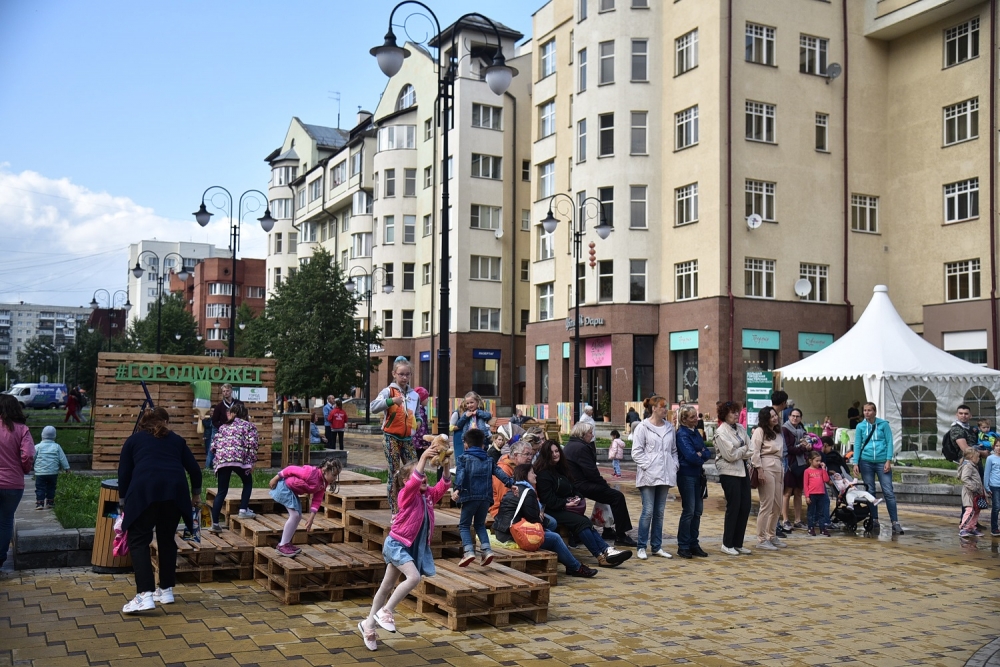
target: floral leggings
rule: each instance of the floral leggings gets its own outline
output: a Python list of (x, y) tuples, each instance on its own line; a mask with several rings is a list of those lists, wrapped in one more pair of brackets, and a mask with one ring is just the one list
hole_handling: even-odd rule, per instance
[(411, 438), (400, 438), (384, 433), (384, 450), (388, 466), (387, 492), (390, 510), (394, 515), (397, 511), (397, 500), (400, 489), (395, 482), (396, 473), (408, 462), (416, 460), (416, 455)]

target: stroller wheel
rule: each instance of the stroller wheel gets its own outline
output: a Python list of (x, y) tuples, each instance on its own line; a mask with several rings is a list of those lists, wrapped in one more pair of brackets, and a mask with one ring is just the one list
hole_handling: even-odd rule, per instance
[(856, 533), (857, 531), (857, 524), (845, 524), (843, 529), (847, 532), (852, 533)]

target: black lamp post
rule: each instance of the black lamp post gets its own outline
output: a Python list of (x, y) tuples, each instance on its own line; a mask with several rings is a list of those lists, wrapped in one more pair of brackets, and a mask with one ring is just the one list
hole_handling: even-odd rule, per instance
[(578, 422), (581, 400), (580, 335), (580, 320), (579, 313), (581, 296), (579, 286), (579, 267), (582, 256), (582, 241), (586, 231), (585, 227), (587, 218), (598, 218), (598, 223), (594, 229), (602, 240), (607, 238), (613, 230), (613, 225), (607, 222), (603, 203), (595, 197), (585, 197), (578, 205), (569, 194), (557, 193), (550, 198), (547, 216), (541, 222), (546, 233), (551, 234), (555, 232), (559, 221), (553, 214), (553, 202), (557, 197), (562, 197), (569, 201), (572, 214), (570, 218), (573, 232), (573, 251), (575, 262), (573, 270), (575, 303), (574, 310), (574, 377), (573, 400), (573, 422)]
[(372, 297), (375, 278), (381, 273), (383, 283), (382, 287), (384, 294), (391, 294), (394, 286), (388, 281), (389, 275), (383, 267), (377, 266), (369, 273), (360, 267), (353, 267), (344, 285), (349, 294), (354, 294), (357, 289), (355, 278), (366, 277), (367, 289), (362, 296), (367, 302), (368, 315), (366, 325), (367, 368), (365, 378), (365, 397), (366, 425), (370, 422), (370, 385), (371, 363), (371, 337)]
[[(236, 278), (237, 268), (237, 252), (239, 244), (240, 227), (245, 214), (258, 211), (261, 206), (261, 197), (265, 210), (264, 215), (258, 219), (263, 230), (267, 233), (273, 228), (275, 221), (269, 209), (267, 196), (261, 191), (254, 189), (247, 190), (240, 195), (237, 208), (239, 215), (234, 219), (233, 214), (233, 198), (230, 192), (224, 187), (215, 185), (207, 188), (203, 194), (199, 209), (193, 214), (200, 226), (205, 227), (209, 222), (213, 214), (206, 209), (205, 197), (211, 190), (220, 190), (209, 197), (208, 201), (220, 212), (227, 213), (231, 224), (230, 248), (232, 257), (231, 294), (231, 309), (229, 321), (229, 338), (228, 353), (230, 357), (235, 356), (235, 330), (237, 282)], [(215, 196), (224, 192), (227, 198), (228, 209), (215, 203)], [(254, 208), (244, 207), (244, 198), (247, 198), (246, 204), (255, 204)]]
[[(499, 31), (495, 23), (484, 15), (474, 12), (464, 14), (453, 24), (451, 49), (446, 53), (447, 63), (441, 64), (440, 59), (442, 35), (439, 21), (433, 11), (425, 4), (417, 0), (403, 0), (394, 7), (389, 17), (389, 26), (383, 45), (371, 49), (370, 53), (375, 56), (382, 73), (391, 78), (399, 72), (405, 58), (410, 57), (410, 51), (397, 45), (393, 27), (393, 18), (400, 7), (411, 4), (420, 6), (430, 15), (438, 32), (434, 40), (438, 49), (438, 121), (443, 128), (442, 139), (442, 161), (446, 164), (449, 157), (449, 140), (451, 111), (454, 100), (454, 86), (458, 73), (456, 39), (460, 23), (467, 18), (479, 18), (492, 29), (497, 41), (497, 49), (491, 64), (485, 71), (486, 82), (494, 94), (503, 96), (517, 70), (506, 65)], [(450, 195), (449, 180), (447, 172), (442, 179), (440, 248), (440, 294), (437, 407), (438, 417), (438, 434), (447, 433), (448, 401), (450, 394), (450, 312), (449, 269), (449, 201)]]
[[(93, 312), (99, 308), (99, 304), (97, 297), (99, 293), (103, 293), (106, 299), (108, 315), (105, 319), (107, 323), (105, 327), (107, 331), (107, 337), (108, 341), (107, 345), (109, 353), (111, 350), (111, 317), (113, 312), (117, 310), (123, 310), (127, 316), (132, 307), (126, 291), (122, 290), (116, 290), (113, 294), (102, 288), (100, 288), (94, 292), (92, 300), (89, 305)], [(119, 302), (120, 296), (125, 296), (124, 302), (120, 307), (116, 307)], [(93, 333), (92, 327), (89, 332)]]
[[(161, 329), (162, 293), (164, 280), (168, 277), (171, 271), (167, 271), (166, 267), (162, 266), (160, 257), (154, 252), (150, 250), (144, 250), (137, 258), (136, 265), (132, 268), (132, 272), (136, 279), (141, 279), (145, 271), (141, 266), (140, 260), (143, 255), (149, 254), (156, 258), (157, 262), (157, 271), (156, 275), (157, 285), (157, 324), (156, 353), (160, 354)], [(175, 252), (169, 252), (164, 255), (163, 260), (165, 260), (172, 255), (176, 256), (180, 261), (180, 271), (176, 274), (180, 280), (186, 281), (188, 275), (186, 270), (183, 265), (183, 257)]]

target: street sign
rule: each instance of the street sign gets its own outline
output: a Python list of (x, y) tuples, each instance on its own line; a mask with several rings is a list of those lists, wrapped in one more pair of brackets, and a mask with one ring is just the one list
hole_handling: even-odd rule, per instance
[(758, 413), (760, 409), (771, 405), (771, 394), (773, 390), (773, 373), (769, 371), (746, 371), (746, 394), (747, 424), (748, 428), (758, 425)]

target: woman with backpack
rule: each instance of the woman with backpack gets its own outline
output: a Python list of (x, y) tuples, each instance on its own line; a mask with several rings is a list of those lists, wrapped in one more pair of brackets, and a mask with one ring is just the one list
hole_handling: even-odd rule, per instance
[(398, 511), (397, 500), (400, 488), (396, 484), (396, 473), (407, 463), (417, 459), (412, 442), (412, 437), (416, 424), (415, 414), (419, 399), (417, 392), (409, 385), (412, 374), (412, 365), (404, 356), (398, 356), (394, 362), (392, 372), (393, 382), (381, 391), (370, 404), (370, 411), (376, 414), (385, 413), (381, 426), (384, 437), (384, 450), (388, 466), (388, 474), (387, 489), (389, 505), (393, 515)]

